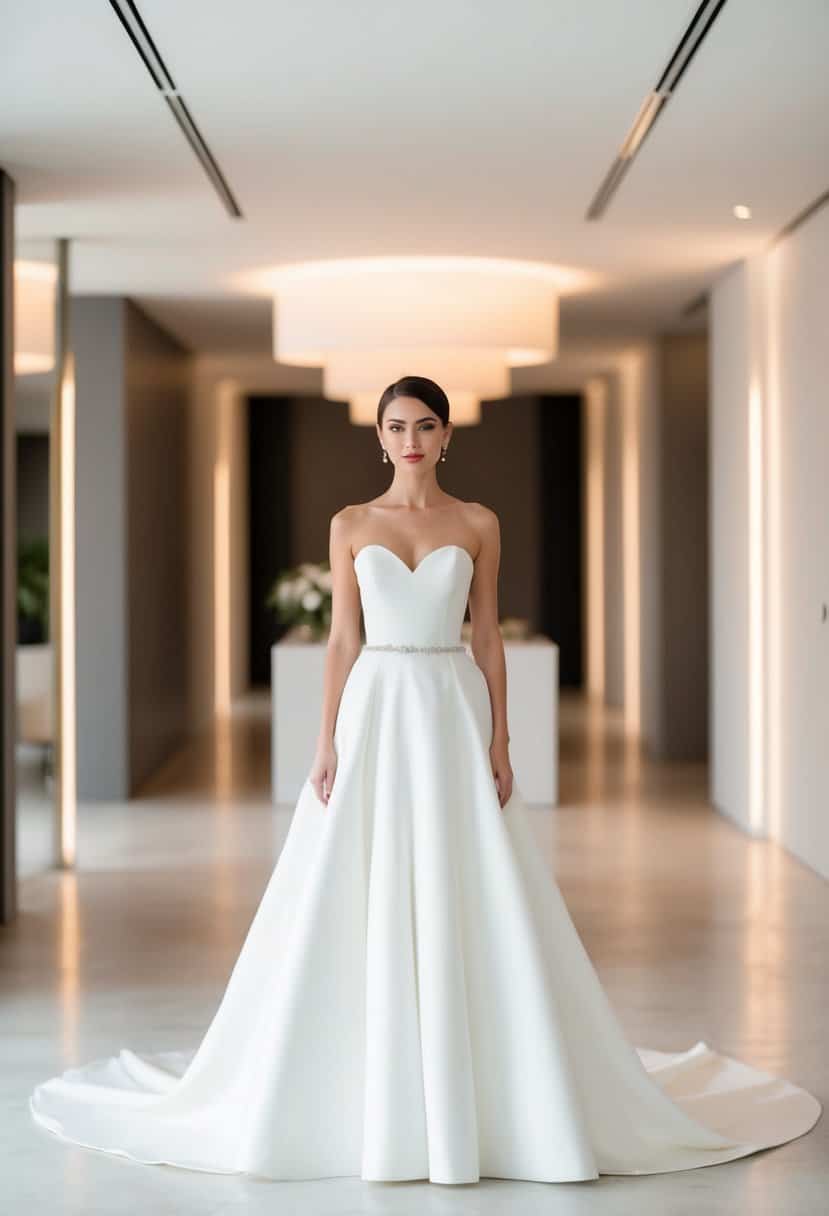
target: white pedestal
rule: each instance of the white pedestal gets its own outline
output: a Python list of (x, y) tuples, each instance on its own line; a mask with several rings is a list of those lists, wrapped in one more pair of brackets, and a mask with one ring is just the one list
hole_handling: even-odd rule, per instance
[[(510, 736), (509, 752), (516, 783), (527, 803), (556, 804), (558, 800), (558, 648), (550, 639), (540, 636), (525, 640), (504, 641), (507, 678), (507, 713)], [(295, 803), (312, 764), (319, 728), (322, 701), (326, 643), (280, 641), (271, 647), (272, 746), (271, 750), (272, 800), (276, 803)]]

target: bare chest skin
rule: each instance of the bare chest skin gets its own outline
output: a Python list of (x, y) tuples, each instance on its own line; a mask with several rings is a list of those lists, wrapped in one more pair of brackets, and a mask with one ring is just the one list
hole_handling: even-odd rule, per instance
[(457, 500), (445, 506), (421, 509), (379, 505), (374, 503), (365, 504), (351, 534), (351, 546), (352, 558), (356, 556), (363, 547), (370, 544), (379, 545), (390, 550), (411, 569), (416, 568), (426, 555), (432, 551), (448, 545), (456, 545), (465, 548), (474, 561), (480, 546), (479, 536), (469, 521), (467, 505)]

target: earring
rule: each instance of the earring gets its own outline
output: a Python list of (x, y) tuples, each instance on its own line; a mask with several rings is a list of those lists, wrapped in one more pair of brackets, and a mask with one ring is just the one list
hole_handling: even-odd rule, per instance
[(382, 462), (384, 463), (388, 463), (389, 459), (387, 450), (384, 448), (381, 450), (383, 451)]
[(442, 462), (446, 462), (446, 448), (442, 448), (442, 454), (440, 458)]

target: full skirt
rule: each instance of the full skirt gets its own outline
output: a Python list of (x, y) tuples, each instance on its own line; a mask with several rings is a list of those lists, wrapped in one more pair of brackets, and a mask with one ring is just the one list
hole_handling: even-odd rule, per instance
[(803, 1089), (717, 1052), (702, 1040), (677, 1053), (629, 1045), (534, 838), (528, 811), (517, 786), (502, 810), (490, 767), (491, 709), (485, 677), (469, 655), (364, 651), (351, 669), (342, 694), (335, 733), (338, 766), (328, 806), (304, 783), (286, 839), (215, 1014), (198, 1047), (140, 1055), (127, 1048), (38, 1084), (29, 1105), (36, 1122), (68, 1141), (145, 1162), (287, 1180), (357, 1175), (367, 1180), (425, 1179), (446, 1184), (476, 1182), (481, 1176), (554, 1182), (596, 1179), (600, 1174), (655, 1174), (725, 1162), (795, 1138), (814, 1126), (822, 1106)]

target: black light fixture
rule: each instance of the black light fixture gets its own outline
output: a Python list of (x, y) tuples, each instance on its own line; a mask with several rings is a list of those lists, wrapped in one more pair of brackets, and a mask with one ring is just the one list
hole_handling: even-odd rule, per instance
[(243, 218), (241, 210), (215, 158), (211, 152), (176, 85), (133, 0), (110, 0), (111, 5), (158, 89), (220, 198), (229, 215), (233, 218)]

